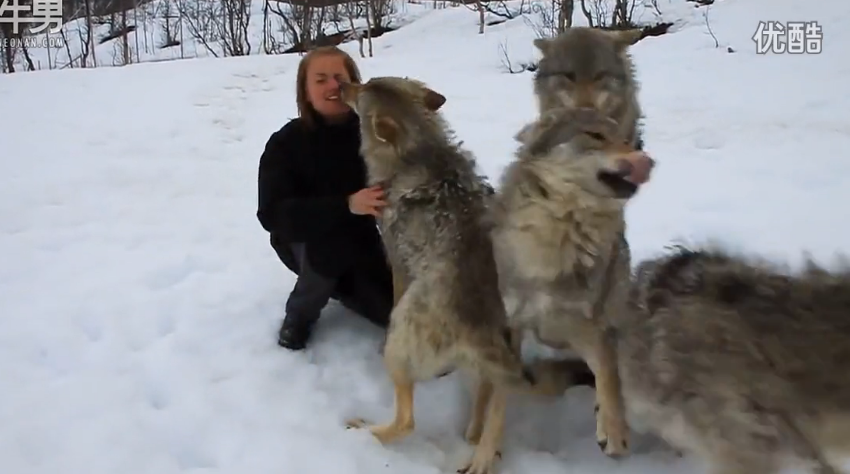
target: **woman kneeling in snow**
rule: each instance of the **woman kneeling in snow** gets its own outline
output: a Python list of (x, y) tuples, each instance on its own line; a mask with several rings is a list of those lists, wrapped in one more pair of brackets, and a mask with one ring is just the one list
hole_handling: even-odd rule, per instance
[(384, 204), (381, 191), (378, 187), (366, 188), (366, 165), (360, 155), (359, 117), (339, 99), (339, 83), (343, 81), (361, 83), (360, 72), (351, 56), (336, 47), (314, 49), (301, 60), (297, 73), (296, 93), (299, 115), (271, 136), (260, 159), (258, 177), (258, 218), (264, 229), (270, 233), (271, 244), (281, 261), (299, 276), (286, 304), (286, 314), (279, 332), (279, 345), (294, 350), (305, 349), (321, 311), (332, 298), (381, 327), (387, 327), (393, 302), (392, 279), (375, 218)]

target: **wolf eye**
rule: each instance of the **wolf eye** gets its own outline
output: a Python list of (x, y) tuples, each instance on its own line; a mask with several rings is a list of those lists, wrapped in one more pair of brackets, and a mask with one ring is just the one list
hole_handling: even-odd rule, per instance
[(584, 133), (595, 140), (600, 141), (605, 141), (605, 136), (597, 132), (587, 131)]
[(601, 81), (607, 78), (610, 75), (606, 72), (602, 71), (597, 73), (594, 76), (594, 81), (596, 82)]
[(576, 80), (576, 74), (573, 72), (565, 72), (561, 75), (571, 82), (575, 82)]

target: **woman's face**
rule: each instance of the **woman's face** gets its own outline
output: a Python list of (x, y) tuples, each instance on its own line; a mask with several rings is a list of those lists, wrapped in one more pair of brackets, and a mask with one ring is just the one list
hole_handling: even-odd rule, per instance
[(349, 112), (350, 108), (340, 100), (339, 84), (343, 81), (348, 83), (351, 79), (345, 67), (344, 58), (337, 55), (325, 55), (313, 58), (307, 68), (306, 81), (306, 87), (307, 97), (310, 103), (317, 112), (324, 116), (339, 116)]

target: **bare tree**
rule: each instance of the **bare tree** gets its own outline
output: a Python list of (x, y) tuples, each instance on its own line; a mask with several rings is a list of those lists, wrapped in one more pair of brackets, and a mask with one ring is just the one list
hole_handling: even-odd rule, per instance
[(564, 32), (568, 28), (572, 27), (574, 11), (574, 0), (560, 0), (558, 22), (558, 29), (559, 33)]
[(374, 17), (372, 13), (373, 9), (370, 0), (365, 0), (366, 12), (366, 22), (367, 24), (366, 35), (368, 46), (368, 54), (370, 58), (373, 57), (373, 51), (372, 34), (374, 22), (373, 19)]
[(133, 22), (136, 29), (134, 32), (135, 47), (136, 61), (137, 63), (141, 62), (140, 53), (139, 33), (138, 29), (139, 21), (138, 7), (139, 5), (138, 0), (133, 0)]
[(505, 0), (496, 0), (492, 1), (482, 2), (486, 12), (502, 18), (510, 20), (529, 13), (532, 13), (533, 4), (525, 0), (521, 0), (518, 9), (511, 9)]
[(542, 4), (536, 3), (532, 5), (531, 10), (538, 17), (536, 21), (532, 20), (530, 25), (534, 30), (537, 36), (543, 38), (556, 36), (572, 26), (572, 21), (574, 5), (574, 0), (549, 0), (549, 2)]
[(16, 48), (14, 42), (13, 24), (4, 22), (0, 24), (0, 39), (2, 39), (3, 67), (3, 73), (13, 73), (16, 71), (15, 66), (15, 60)]
[[(93, 19), (92, 0), (84, 0), (84, 28), (78, 27), (78, 34), (80, 38), (80, 44), (81, 52), (80, 56), (81, 62), (81, 67), (87, 67), (89, 53), (91, 55), (94, 67), (97, 67), (97, 62), (95, 50), (94, 35)], [(72, 64), (73, 60), (69, 55), (69, 60)]]
[(475, 0), (476, 7), (479, 15), (479, 29), (478, 34), (484, 34), (485, 18), (485, 13), (486, 11), (481, 0)]
[[(11, 10), (7, 10), (0, 13), (6, 21), (0, 22), (0, 40), (2, 40), (2, 46), (4, 69), (6, 73), (14, 73), (16, 70), (16, 62), (17, 52), (19, 51), (23, 54), (26, 70), (31, 71), (35, 71), (35, 66), (30, 55), (24, 39), (26, 22), (21, 22), (16, 24), (11, 22), (9, 18), (12, 14)], [(28, 12), (17, 12), (18, 17), (29, 17)]]
[(160, 20), (161, 42), (159, 47), (165, 48), (177, 45), (182, 43), (177, 38), (180, 16), (173, 4), (170, 0), (160, 0), (155, 11), (155, 17)]
[[(91, 25), (91, 20), (89, 16), (86, 16), (86, 21), (82, 24), (78, 26), (77, 31), (79, 42), (80, 51), (78, 57), (79, 63), (81, 68), (86, 68), (88, 65), (88, 61), (90, 53), (94, 56), (93, 31)], [(69, 58), (69, 63), (72, 68), (75, 61), (69, 50), (68, 54)], [(93, 67), (97, 66), (96, 61)]]
[(637, 0), (616, 0), (614, 10), (611, 21), (611, 26), (618, 27), (629, 27), (633, 26), (632, 20), (635, 8), (637, 5)]
[[(639, 1), (643, 3), (648, 0), (615, 0), (614, 6), (609, 10), (609, 3), (605, 0), (580, 0), (582, 12), (587, 20), (589, 26), (622, 28), (635, 26), (632, 21), (634, 11), (637, 6)], [(650, 5), (654, 2), (649, 0)], [(655, 6), (657, 10), (657, 4)]]
[(227, 56), (237, 56), (250, 55), (251, 51), (251, 46), (248, 32), (251, 15), (251, 6), (252, 0), (220, 0), (223, 13), (223, 22), (216, 22), (220, 43)]
[(127, 22), (127, 9), (121, 11), (121, 41), (122, 65), (128, 65), (132, 63), (128, 33), (129, 26)]
[[(284, 36), (283, 41), (283, 45), (296, 45), (302, 42), (308, 42), (312, 37), (312, 33), (309, 29), (309, 25), (305, 24), (306, 17), (303, 10), (296, 8), (291, 4), (286, 4), (277, 0), (275, 0), (273, 5), (270, 1), (268, 5), (268, 10), (280, 24)], [(269, 23), (273, 22), (270, 16)]]
[[(65, 46), (68, 59), (68, 63), (63, 67), (69, 67), (73, 68), (73, 64), (74, 62), (72, 54), (70, 48), (70, 44), (65, 33), (64, 28), (60, 29), (59, 33), (63, 43)], [(57, 56), (57, 64), (58, 62), (58, 54)]]
[(363, 34), (357, 32), (357, 29), (355, 28), (354, 19), (357, 14), (357, 2), (351, 1), (346, 4), (346, 10), (349, 21), (350, 26), (352, 33), (356, 36), (358, 43), (359, 49), (359, 53), (361, 58), (365, 58), (364, 49)]
[(282, 22), (284, 31), (292, 50), (302, 52), (311, 49), (313, 45), (324, 37), (324, 24), (327, 17), (327, 10), (326, 6), (316, 7), (307, 2), (286, 4), (277, 0), (276, 5), (270, 6), (270, 10)]
[(276, 39), (272, 30), (273, 28), (270, 13), (270, 9), (269, 0), (264, 0), (263, 9), (263, 25), (262, 32), (263, 38), (261, 44), (264, 53), (271, 54), (278, 52)]
[(391, 0), (365, 0), (365, 1), (370, 12), (372, 28), (376, 31), (382, 33), (389, 25), (390, 16), (395, 12), (395, 3)]
[(251, 46), (248, 34), (250, 19), (251, 0), (214, 0), (208, 1), (186, 0), (178, 0), (177, 5), (181, 21), (186, 25), (190, 35), (214, 57), (227, 56), (239, 56), (251, 54)]
[(537, 70), (537, 65), (532, 61), (521, 61), (516, 64), (512, 62), (509, 55), (507, 46), (505, 42), (500, 42), (499, 49), (502, 56), (501, 62), (505, 70), (510, 73), (513, 74), (521, 73), (527, 71), (533, 72)]
[(190, 36), (193, 38), (214, 57), (219, 57), (217, 50), (213, 48), (210, 42), (214, 39), (213, 26), (213, 18), (215, 14), (213, 2), (206, 1), (202, 2), (194, 0), (177, 0), (176, 4), (179, 14), (181, 22), (185, 25)]

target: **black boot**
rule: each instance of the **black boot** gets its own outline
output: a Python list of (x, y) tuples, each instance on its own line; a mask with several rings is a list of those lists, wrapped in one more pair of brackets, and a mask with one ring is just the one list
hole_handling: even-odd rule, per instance
[(278, 345), (290, 350), (301, 350), (305, 349), (312, 335), (313, 329), (313, 324), (305, 323), (289, 314), (284, 320), (279, 330), (278, 341)]
[(278, 344), (282, 347), (292, 350), (302, 350), (307, 346), (315, 325), (319, 318), (322, 310), (328, 303), (334, 291), (336, 279), (326, 277), (315, 272), (310, 266), (306, 258), (306, 247), (302, 244), (293, 244), (292, 249), (299, 267), (299, 275), (286, 303), (286, 316), (279, 331)]

